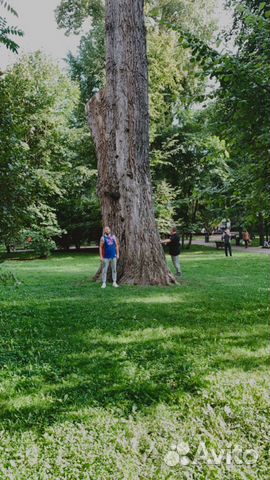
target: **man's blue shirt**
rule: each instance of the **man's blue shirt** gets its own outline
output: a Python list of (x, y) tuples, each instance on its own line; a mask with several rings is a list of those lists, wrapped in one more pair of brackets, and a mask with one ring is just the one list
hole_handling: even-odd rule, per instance
[(108, 259), (112, 259), (117, 257), (117, 246), (116, 237), (113, 235), (104, 235), (103, 237), (104, 243), (104, 247), (105, 253), (104, 258)]

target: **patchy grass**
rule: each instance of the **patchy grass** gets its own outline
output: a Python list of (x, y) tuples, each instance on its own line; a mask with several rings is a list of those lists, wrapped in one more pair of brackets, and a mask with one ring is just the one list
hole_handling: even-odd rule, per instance
[[(268, 474), (267, 463), (267, 413), (269, 405), (267, 395), (267, 310), (269, 282), (268, 257), (241, 253), (225, 259), (224, 253), (198, 247), (181, 255), (184, 277), (181, 285), (168, 288), (110, 287), (104, 290), (90, 280), (98, 265), (97, 257), (89, 255), (58, 255), (48, 260), (10, 261), (2, 266), (13, 273), (21, 284), (18, 289), (11, 285), (0, 285), (1, 371), (0, 408), (0, 479), (24, 480), (55, 479), (109, 480), (164, 479), (266, 479)], [(177, 460), (183, 458), (180, 441), (189, 443), (189, 465), (183, 467)], [(204, 453), (221, 455), (220, 464), (207, 464)], [(258, 457), (254, 462), (254, 453), (249, 449), (256, 450)], [(197, 451), (204, 445), (208, 452)], [(234, 451), (238, 447), (246, 453)]]

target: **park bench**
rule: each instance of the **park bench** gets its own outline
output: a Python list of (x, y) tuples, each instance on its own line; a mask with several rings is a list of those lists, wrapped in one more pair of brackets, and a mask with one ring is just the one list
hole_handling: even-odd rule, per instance
[(217, 249), (222, 248), (224, 248), (224, 242), (220, 240), (221, 241), (215, 241), (216, 247)]

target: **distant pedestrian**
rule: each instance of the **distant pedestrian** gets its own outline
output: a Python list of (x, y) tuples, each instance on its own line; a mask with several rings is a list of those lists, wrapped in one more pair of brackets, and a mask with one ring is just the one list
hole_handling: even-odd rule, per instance
[(250, 242), (250, 235), (248, 231), (246, 230), (244, 230), (243, 235), (242, 237), (245, 244), (245, 248), (248, 248), (248, 246)]
[(104, 233), (100, 240), (100, 257), (102, 264), (102, 288), (106, 288), (107, 275), (109, 264), (111, 264), (113, 284), (113, 287), (118, 287), (117, 280), (117, 268), (116, 270), (117, 263), (117, 259), (119, 259), (119, 242), (115, 236), (111, 234), (110, 228), (107, 225), (104, 229)]
[(161, 241), (161, 243), (166, 245), (169, 244), (169, 253), (171, 256), (172, 261), (174, 266), (176, 270), (176, 274), (177, 276), (181, 276), (182, 274), (179, 255), (180, 255), (180, 236), (178, 235), (176, 227), (171, 228), (171, 234), (169, 238)]
[(225, 251), (225, 255), (228, 256), (228, 252), (230, 256), (232, 256), (231, 239), (231, 234), (229, 229), (227, 228), (222, 235), (221, 239), (224, 241)]

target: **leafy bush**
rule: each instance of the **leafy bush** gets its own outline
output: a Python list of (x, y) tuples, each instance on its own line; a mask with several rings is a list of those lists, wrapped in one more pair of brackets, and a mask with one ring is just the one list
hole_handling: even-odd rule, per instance
[(56, 245), (54, 241), (48, 234), (45, 229), (37, 231), (32, 231), (28, 232), (26, 239), (26, 247), (33, 249), (35, 254), (40, 258), (46, 258), (56, 249)]

